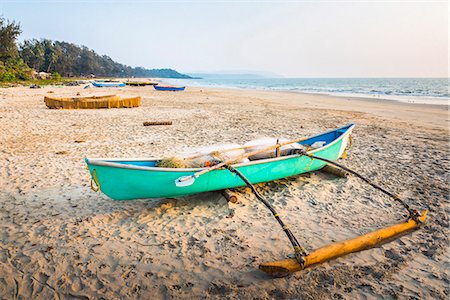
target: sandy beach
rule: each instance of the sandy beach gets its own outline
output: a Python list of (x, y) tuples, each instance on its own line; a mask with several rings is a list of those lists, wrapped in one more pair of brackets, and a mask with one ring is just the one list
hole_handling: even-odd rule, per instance
[[(68, 87), (48, 87), (38, 89), (20, 87), (0, 89), (0, 283), (0, 299), (138, 299), (142, 298), (283, 299), (365, 299), (369, 298), (446, 299), (450, 296), (449, 233), (449, 116), (447, 106), (411, 104), (392, 101), (280, 92), (230, 89), (188, 88), (183, 92), (157, 92), (151, 87), (98, 88)], [(366, 175), (387, 189), (397, 193), (416, 209), (429, 209), (429, 220), (418, 230), (379, 247), (347, 256), (304, 270), (286, 278), (274, 279), (257, 269), (261, 262), (284, 259), (291, 251), (288, 240), (269, 212), (247, 188), (238, 188), (239, 203), (229, 203), (218, 191), (175, 199), (115, 201), (90, 189), (84, 157), (164, 157), (199, 147), (222, 143), (243, 143), (261, 136), (295, 138), (312, 135), (348, 124), (355, 123), (353, 146), (342, 163)], [(282, 214), (292, 230), (308, 250), (349, 238), (404, 220), (405, 212), (398, 204), (354, 177), (340, 178), (321, 172), (314, 172), (256, 186)], [(43, 103), (44, 96), (74, 96), (78, 93), (82, 96), (116, 94), (123, 97), (142, 96), (141, 107), (129, 109), (71, 110), (50, 110)], [(170, 126), (143, 126), (143, 121), (174, 121)]]

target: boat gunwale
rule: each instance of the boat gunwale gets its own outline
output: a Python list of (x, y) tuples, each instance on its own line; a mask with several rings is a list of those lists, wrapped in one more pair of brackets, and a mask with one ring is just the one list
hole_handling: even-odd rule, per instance
[[(162, 159), (160, 158), (131, 158), (127, 159), (113, 158), (85, 158), (85, 162), (89, 165), (111, 167), (125, 169), (162, 172), (196, 172), (208, 169), (207, 167), (199, 168), (172, 168), (150, 167), (117, 163), (113, 161), (153, 161)], [(346, 136), (349, 135), (355, 126), (354, 122), (336, 129), (327, 131), (307, 138), (306, 140), (310, 139), (336, 131), (346, 128), (346, 131), (339, 137), (334, 140), (330, 143), (322, 147), (308, 151), (306, 152), (310, 155), (328, 148), (332, 146), (341, 140)], [(273, 158), (261, 159), (243, 163), (233, 164), (231, 165), (235, 168), (250, 166), (265, 163), (300, 157), (300, 154), (293, 154), (295, 155), (282, 156)]]

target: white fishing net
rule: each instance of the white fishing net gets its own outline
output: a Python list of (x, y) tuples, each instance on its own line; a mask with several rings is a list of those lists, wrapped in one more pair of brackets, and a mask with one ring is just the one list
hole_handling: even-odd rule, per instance
[[(263, 150), (268, 147), (277, 145), (279, 143), (289, 142), (289, 140), (285, 138), (261, 137), (248, 142), (243, 145), (233, 143), (223, 144), (217, 144), (199, 148), (192, 149), (192, 150), (179, 156), (166, 158), (157, 163), (158, 167), (192, 168), (209, 167), (216, 165), (222, 162), (232, 160), (233, 164), (244, 163), (255, 160), (271, 158), (277, 157), (277, 150), (275, 149), (252, 155), (247, 158), (235, 159), (247, 153)], [(306, 149), (306, 147), (297, 143), (292, 143), (279, 148), (278, 156), (284, 156), (289, 155), (293, 149)]]
[[(269, 137), (262, 137), (257, 139), (250, 141), (244, 144), (245, 151), (248, 153), (264, 149), (277, 144), (278, 143), (282, 143), (290, 141), (285, 138), (278, 138), (280, 139)], [(304, 149), (305, 147), (297, 143), (293, 143), (280, 147), (279, 151), (279, 155), (282, 156), (288, 155), (292, 149)], [(273, 158), (277, 156), (277, 149), (266, 151), (249, 157), (250, 160), (256, 160), (260, 159)]]

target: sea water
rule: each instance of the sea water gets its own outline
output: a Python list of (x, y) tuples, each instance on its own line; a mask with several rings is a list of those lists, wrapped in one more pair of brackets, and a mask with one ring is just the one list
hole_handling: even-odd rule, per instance
[(168, 81), (173, 84), (202, 87), (238, 88), (247, 89), (256, 89), (286, 91), (332, 95), (350, 97), (360, 97), (393, 100), (412, 103), (450, 105), (449, 78), (257, 78), (253, 79), (223, 78), (203, 78), (201, 79), (172, 79)]

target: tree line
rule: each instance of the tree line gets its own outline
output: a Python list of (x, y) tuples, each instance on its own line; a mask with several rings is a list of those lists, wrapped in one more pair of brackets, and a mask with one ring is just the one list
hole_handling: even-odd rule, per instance
[(20, 25), (13, 21), (8, 21), (0, 17), (0, 81), (4, 81), (27, 80), (32, 78), (33, 73), (38, 72), (54, 73), (66, 77), (86, 77), (92, 74), (98, 77), (149, 77), (172, 78), (190, 78), (189, 76), (179, 73), (172, 69), (148, 69), (140, 67), (132, 67), (116, 62), (106, 55), (100, 55), (88, 47), (62, 41), (53, 41), (46, 39), (38, 40), (34, 39), (25, 41), (18, 46), (17, 39), (21, 32)]

